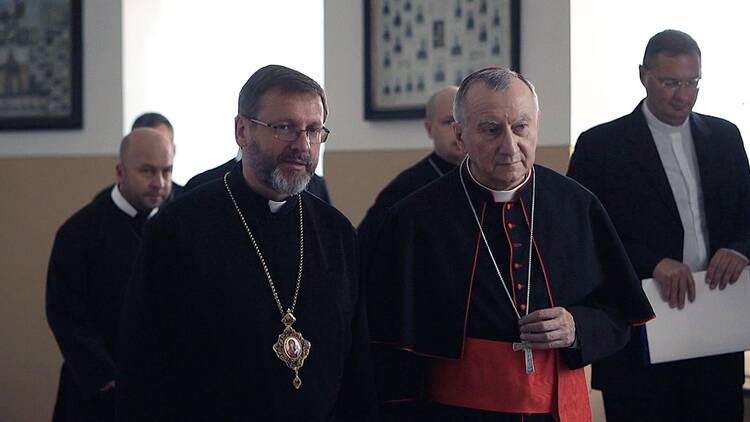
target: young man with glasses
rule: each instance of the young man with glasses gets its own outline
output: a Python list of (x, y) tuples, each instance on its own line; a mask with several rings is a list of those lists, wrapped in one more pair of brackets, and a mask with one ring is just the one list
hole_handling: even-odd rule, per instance
[[(640, 279), (654, 278), (660, 285), (663, 298), (672, 308), (682, 309), (697, 298), (692, 272), (705, 270), (710, 289), (732, 289), (750, 256), (750, 171), (740, 132), (736, 126), (726, 120), (693, 112), (701, 76), (701, 52), (696, 42), (687, 34), (672, 29), (655, 34), (648, 43), (639, 73), (647, 95), (631, 114), (593, 128), (580, 135), (567, 173), (597, 195), (609, 213)], [(592, 386), (603, 391), (607, 421), (743, 421), (743, 355), (736, 353), (651, 365), (647, 365), (648, 353), (644, 348), (645, 330), (632, 332), (630, 343), (623, 351), (593, 366)]]
[(364, 300), (358, 274), (357, 246), (353, 227), (339, 211), (304, 190), (316, 166), (320, 147), (330, 132), (324, 125), (328, 110), (323, 88), (307, 76), (283, 66), (271, 65), (256, 71), (241, 89), (234, 137), (242, 153), (241, 165), (174, 202), (148, 229), (124, 307), (121, 348), (122, 363), (118, 383), (117, 417), (119, 421), (230, 421), (239, 420), (278, 421), (363, 421), (373, 419), (374, 397)]

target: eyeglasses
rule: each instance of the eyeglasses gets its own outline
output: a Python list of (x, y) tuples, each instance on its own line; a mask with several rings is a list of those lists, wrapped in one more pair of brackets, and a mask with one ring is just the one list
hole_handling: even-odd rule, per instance
[(686, 80), (679, 80), (670, 78), (664, 79), (659, 78), (652, 74), (659, 84), (665, 89), (672, 90), (676, 90), (683, 86), (690, 90), (694, 90), (698, 89), (701, 78), (702, 77), (698, 77)]
[(271, 124), (243, 115), (247, 120), (255, 124), (269, 128), (273, 130), (274, 137), (280, 141), (285, 142), (293, 142), (297, 140), (299, 136), (299, 133), (304, 132), (307, 140), (312, 144), (325, 143), (330, 133), (329, 129), (323, 126), (319, 127), (313, 127), (301, 129), (291, 125), (283, 124)]
[(673, 79), (657, 80), (663, 88), (671, 90), (676, 90), (683, 86), (690, 90), (694, 90), (698, 89), (700, 78), (695, 78), (687, 80), (677, 80)]

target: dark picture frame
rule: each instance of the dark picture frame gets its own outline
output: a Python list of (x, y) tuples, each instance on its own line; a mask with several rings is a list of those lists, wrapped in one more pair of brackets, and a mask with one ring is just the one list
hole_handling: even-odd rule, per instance
[(364, 0), (364, 119), (369, 120), (413, 119), (425, 117), (424, 106), (432, 93), (448, 85), (459, 85), (461, 80), (471, 72), (489, 66), (504, 66), (518, 71), (520, 59), (520, 0)]
[(14, 0), (0, 4), (0, 130), (79, 129), (83, 126), (82, 109), (82, 0)]

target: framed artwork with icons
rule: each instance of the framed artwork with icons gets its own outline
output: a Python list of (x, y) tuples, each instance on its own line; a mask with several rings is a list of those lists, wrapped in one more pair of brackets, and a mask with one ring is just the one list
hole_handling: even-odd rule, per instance
[(459, 85), (463, 78), (472, 72), (488, 66), (504, 66), (519, 71), (519, 40), (520, 0), (364, 0), (364, 37), (365, 41), (364, 68), (364, 116), (366, 120), (411, 119), (424, 117), (424, 106), (432, 93), (448, 85)]
[(0, 0), (0, 130), (76, 129), (82, 127), (82, 0)]

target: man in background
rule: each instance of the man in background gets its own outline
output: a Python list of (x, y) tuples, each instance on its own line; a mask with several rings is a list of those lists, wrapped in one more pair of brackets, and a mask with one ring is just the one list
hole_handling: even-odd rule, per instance
[[(166, 117), (159, 113), (153, 112), (150, 112), (139, 115), (134, 121), (132, 125), (131, 130), (144, 127), (152, 128), (160, 132), (174, 145), (174, 134), (173, 127), (169, 120)], [(185, 188), (173, 181), (171, 183), (171, 191), (168, 197), (165, 201), (165, 204), (182, 194)], [(100, 196), (104, 197), (108, 196), (114, 185), (110, 185), (97, 193), (96, 197)]]
[(64, 359), (53, 420), (58, 421), (111, 421), (114, 417), (115, 366), (117, 361), (115, 349), (117, 328), (122, 300), (141, 239), (141, 231), (146, 220), (155, 214), (170, 195), (174, 147), (171, 141), (156, 130), (147, 127), (134, 130), (122, 140), (116, 170), (117, 183), (104, 195), (100, 195), (66, 221), (57, 232), (52, 250), (47, 277), (46, 308), (48, 321)]
[[(580, 135), (567, 173), (600, 197), (614, 224), (640, 279), (654, 278), (659, 284), (663, 298), (673, 308), (682, 309), (696, 298), (694, 272), (707, 270), (706, 281), (711, 289), (732, 289), (750, 256), (750, 169), (740, 133), (735, 125), (723, 119), (691, 112), (698, 95), (701, 76), (701, 51), (693, 38), (681, 31), (667, 30), (654, 35), (648, 42), (639, 72), (640, 80), (646, 90), (646, 97), (630, 114), (595, 127)], [(592, 387), (602, 390), (607, 421), (743, 421), (743, 354), (736, 353), (648, 365), (645, 330), (634, 330), (628, 346), (617, 354), (593, 366)]]
[(375, 201), (358, 227), (358, 236), (362, 251), (363, 263), (366, 263), (379, 227), (383, 220), (388, 209), (398, 201), (454, 169), (458, 165), (465, 155), (459, 146), (452, 126), (454, 122), (453, 113), (453, 100), (458, 89), (456, 86), (449, 86), (434, 93), (428, 101), (425, 108), (426, 116), (423, 124), (428, 137), (433, 143), (433, 151), (427, 156), (395, 177), (378, 195)]
[[(174, 144), (174, 129), (170, 121), (162, 114), (155, 112), (147, 112), (137, 117), (132, 124), (131, 130), (141, 127), (149, 127), (157, 130), (166, 136)], [(168, 202), (181, 195), (184, 190), (183, 186), (172, 181), (172, 187), (171, 194), (167, 201)]]

